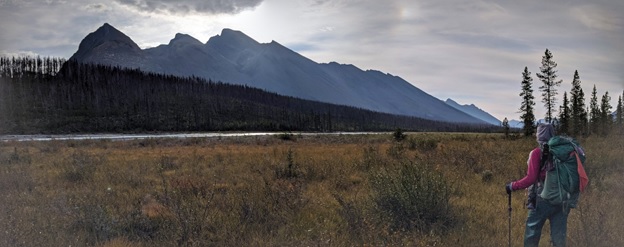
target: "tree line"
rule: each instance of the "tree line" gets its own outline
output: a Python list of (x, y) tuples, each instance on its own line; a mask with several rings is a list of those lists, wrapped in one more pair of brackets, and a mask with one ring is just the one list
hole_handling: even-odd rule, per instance
[(490, 132), (499, 130), (497, 126), (439, 122), (415, 117), (394, 115), (350, 107), (299, 99), (268, 92), (246, 86), (227, 84), (193, 76), (183, 77), (144, 72), (139, 70), (105, 65), (87, 64), (55, 58), (0, 58), (0, 134), (76, 133), (111, 132), (219, 131), (317, 131), (321, 132), (340, 131), (390, 131), (398, 128), (409, 131), (455, 131)]
[[(568, 92), (564, 91), (562, 104), (557, 108), (556, 96), (558, 95), (557, 87), (561, 85), (562, 80), (557, 80), (557, 64), (554, 60), (552, 54), (547, 48), (542, 59), (540, 70), (536, 75), (542, 84), (539, 88), (546, 111), (544, 121), (555, 125), (559, 133), (575, 137), (588, 136), (594, 134), (603, 136), (614, 132), (620, 134), (624, 133), (624, 107), (622, 104), (624, 93), (618, 97), (617, 106), (613, 108), (608, 91), (599, 99), (595, 84), (592, 91), (589, 106), (585, 105), (585, 95), (581, 86), (581, 82), (578, 69), (574, 73), (568, 97)], [(524, 123), (523, 132), (525, 136), (531, 136), (535, 131), (536, 117), (534, 113), (535, 107), (535, 98), (533, 94), (533, 87), (531, 73), (526, 66), (522, 72), (521, 91), (519, 95), (522, 99), (520, 110), (522, 122)]]

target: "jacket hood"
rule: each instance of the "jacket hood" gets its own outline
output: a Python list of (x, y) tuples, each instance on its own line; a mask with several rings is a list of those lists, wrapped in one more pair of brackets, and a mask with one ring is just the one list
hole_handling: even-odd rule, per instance
[(537, 135), (536, 133), (537, 142), (539, 143), (540, 147), (544, 144), (548, 142), (550, 138), (551, 138), (556, 134), (552, 125), (547, 123), (539, 123), (537, 127)]

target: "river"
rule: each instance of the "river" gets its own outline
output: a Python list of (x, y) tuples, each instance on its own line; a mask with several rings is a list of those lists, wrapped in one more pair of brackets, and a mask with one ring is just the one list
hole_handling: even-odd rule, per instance
[[(284, 134), (288, 132), (250, 132), (230, 133), (209, 132), (205, 133), (170, 133), (148, 134), (75, 134), (53, 135), (0, 135), (0, 141), (6, 142), (11, 141), (44, 141), (67, 140), (132, 140), (158, 138), (203, 138), (226, 137), (264, 136)], [(387, 134), (380, 132), (339, 132), (325, 133), (303, 132), (293, 132), (292, 135), (353, 135), (376, 134)]]

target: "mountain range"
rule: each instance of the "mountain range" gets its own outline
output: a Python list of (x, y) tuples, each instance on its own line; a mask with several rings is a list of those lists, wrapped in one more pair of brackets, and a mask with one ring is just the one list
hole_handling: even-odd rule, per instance
[(418, 117), (438, 121), (477, 124), (495, 124), (492, 116), (480, 110), (479, 114), (473, 109), (457, 108), (442, 101), (417, 88), (400, 77), (374, 70), (362, 70), (353, 65), (339, 64), (335, 62), (325, 63), (317, 63), (274, 41), (267, 43), (260, 43), (241, 32), (229, 29), (223, 29), (220, 35), (213, 36), (205, 44), (186, 34), (178, 33), (169, 43), (152, 48), (142, 49), (129, 37), (107, 23), (81, 40), (78, 50), (70, 59), (80, 62), (135, 68), (145, 71), (180, 76), (195, 76), (217, 81), (253, 87), (288, 96), (317, 101), (350, 106), (386, 113)]
[(501, 121), (494, 117), (490, 114), (484, 111), (473, 104), (467, 105), (468, 104), (462, 105), (461, 105), (450, 98), (445, 101), (445, 103), (474, 117), (485, 121), (493, 125), (501, 126)]

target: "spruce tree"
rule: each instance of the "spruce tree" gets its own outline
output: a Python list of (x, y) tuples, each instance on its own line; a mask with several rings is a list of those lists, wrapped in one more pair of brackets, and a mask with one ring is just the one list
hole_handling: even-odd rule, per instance
[[(619, 107), (618, 112), (620, 115), (620, 130), (623, 131), (619, 133), (621, 133), (624, 132), (624, 102), (621, 103), (623, 104), (620, 104), (620, 109)], [(621, 98), (621, 102), (622, 101), (624, 101), (624, 90), (623, 93), (620, 98)]]
[(616, 121), (618, 130), (621, 132), (624, 127), (624, 118), (623, 111), (622, 98), (624, 95), (623, 93), (623, 96), (619, 96), (618, 99), (618, 104), (616, 108)]
[(505, 117), (503, 121), (502, 122), (503, 130), (504, 128), (504, 133), (505, 137), (508, 137), (509, 135), (510, 130), (510, 126), (507, 118)]
[(570, 134), (573, 136), (577, 136), (584, 133), (586, 129), (588, 118), (587, 120), (587, 115), (583, 90), (581, 86), (581, 82), (579, 76), (578, 71), (575, 71), (574, 76), (572, 83), (572, 88), (570, 92)]
[(542, 101), (547, 110), (545, 118), (545, 121), (552, 124), (553, 116), (556, 110), (555, 111), (556, 98), (557, 92), (556, 87), (560, 85), (563, 80), (556, 80), (557, 78), (556, 71), (557, 63), (553, 61), (553, 56), (551, 52), (546, 48), (545, 54), (542, 58), (542, 65), (540, 68), (540, 73), (536, 74), (539, 79), (543, 82), (543, 85), (538, 88), (542, 91)]
[(613, 118), (611, 114), (611, 111), (612, 107), (610, 103), (611, 99), (607, 91), (602, 97), (601, 103), (600, 106), (600, 114), (601, 130), (601, 134), (604, 135), (608, 134), (613, 124)]
[(596, 86), (594, 85), (591, 96), (589, 108), (589, 120), (590, 128), (592, 133), (597, 133), (599, 129), (600, 121), (600, 109), (598, 103), (597, 95)]
[(521, 81), (522, 92), (518, 95), (522, 97), (522, 101), (519, 113), (521, 113), (520, 117), (524, 125), (523, 130), (525, 136), (530, 136), (534, 133), (535, 129), (534, 123), (535, 125), (534, 105), (535, 105), (532, 86), (532, 79), (527, 67), (526, 66), (522, 74), (522, 83)]
[(562, 105), (560, 106), (559, 123), (559, 133), (565, 134), (569, 134), (570, 118), (570, 110), (569, 103), (567, 95), (567, 92), (564, 92), (563, 101)]

